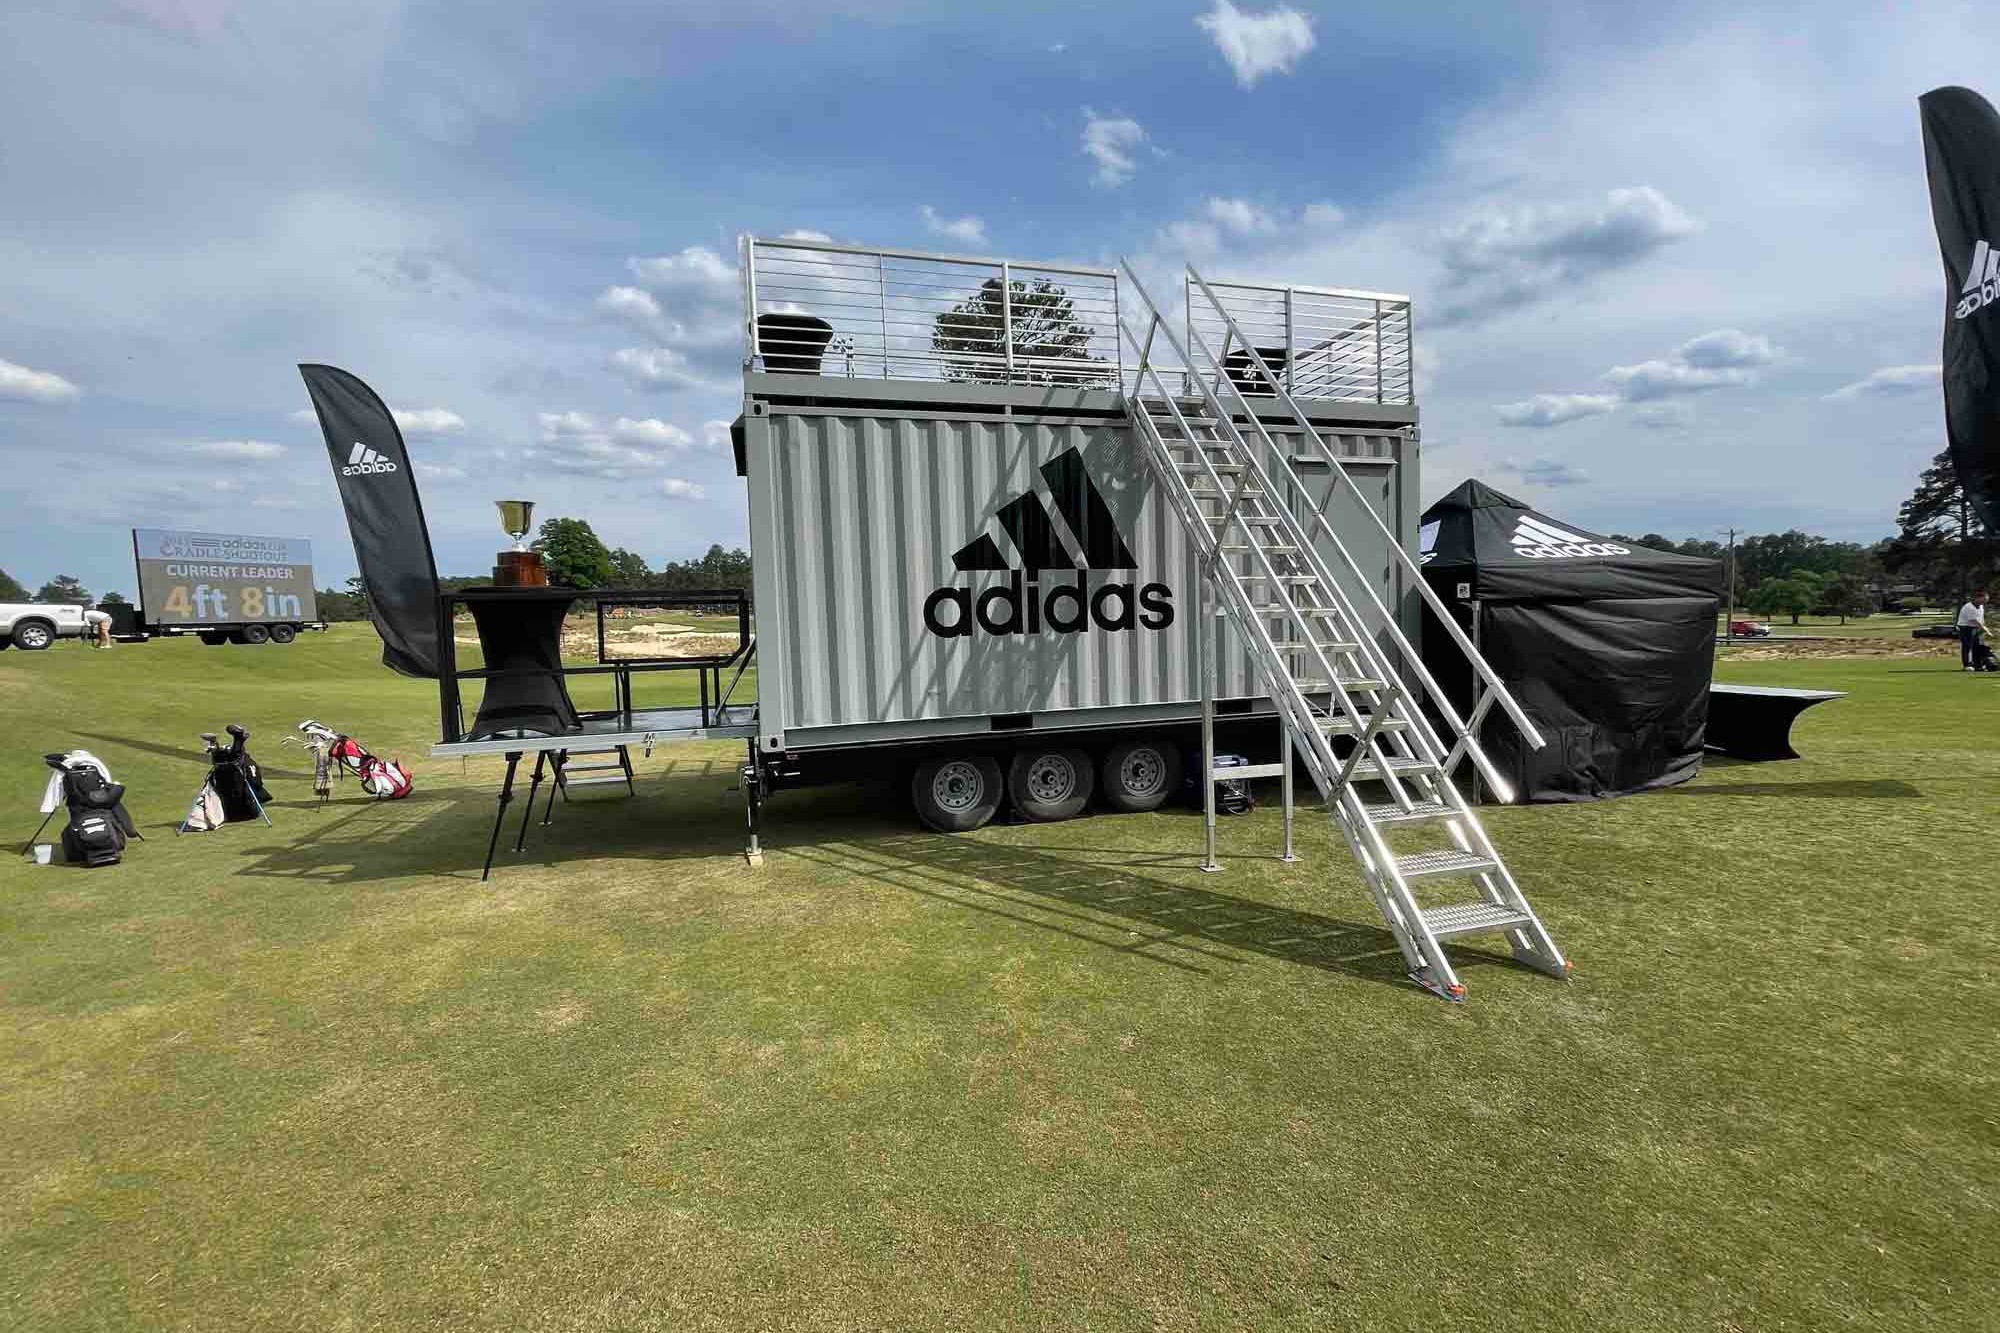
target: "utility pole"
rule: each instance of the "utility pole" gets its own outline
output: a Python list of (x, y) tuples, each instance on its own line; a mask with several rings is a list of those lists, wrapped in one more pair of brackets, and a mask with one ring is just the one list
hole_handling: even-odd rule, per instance
[(1727, 577), (1725, 625), (1725, 644), (1733, 643), (1734, 602), (1737, 580), (1735, 546), (1738, 530), (1732, 527), (1726, 530), (1728, 538)]

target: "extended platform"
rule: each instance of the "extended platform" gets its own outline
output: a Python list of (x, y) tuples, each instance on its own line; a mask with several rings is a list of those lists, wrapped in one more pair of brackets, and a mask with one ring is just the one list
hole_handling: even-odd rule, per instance
[(434, 744), (430, 753), (435, 758), (526, 754), (560, 750), (602, 749), (622, 745), (650, 750), (653, 745), (670, 741), (711, 740), (745, 741), (757, 735), (758, 709), (754, 704), (719, 710), (694, 706), (634, 710), (628, 714), (583, 717), (579, 729), (556, 734), (508, 736)]

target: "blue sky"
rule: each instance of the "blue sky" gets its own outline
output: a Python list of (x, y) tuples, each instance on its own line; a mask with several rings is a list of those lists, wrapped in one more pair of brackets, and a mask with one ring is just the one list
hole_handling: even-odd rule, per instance
[(443, 569), (475, 573), (503, 543), (489, 501), (518, 491), (657, 562), (748, 540), (742, 493), (716, 429), (737, 411), (734, 237), (805, 229), (851, 242), (1175, 269), (1412, 293), (1416, 303), (1427, 498), (1473, 474), (1586, 527), (1689, 535), (1798, 526), (1859, 541), (1882, 536), (1942, 433), (1936, 378), (1941, 272), (1927, 214), (1915, 97), (2000, 68), (2000, 30), (1974, 5), (1665, 6), (1636, 18), (1588, 8), (1457, 5), (965, 5), (726, 3), (291, 4), (290, 0), (15, 0), (0, 16), (0, 447), (6, 461), (0, 566), (32, 586), (60, 571), (131, 593), (126, 528), (142, 522), (310, 536), (328, 584), (353, 570), (336, 494), (293, 364), (326, 360), (358, 372), (404, 414)]

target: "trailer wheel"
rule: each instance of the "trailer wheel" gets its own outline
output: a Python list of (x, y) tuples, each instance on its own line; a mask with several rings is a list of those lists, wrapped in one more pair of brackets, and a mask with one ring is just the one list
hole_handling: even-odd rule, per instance
[(1025, 747), (1015, 753), (1009, 769), (1008, 789), (1015, 808), (1036, 823), (1071, 819), (1084, 810), (1095, 788), (1094, 767), (1086, 753), (1074, 748)]
[(207, 646), (221, 646), (229, 641), (229, 635), (222, 631), (200, 631), (196, 634), (200, 642)]
[(1107, 751), (1101, 766), (1101, 788), (1107, 803), (1121, 812), (1142, 812), (1155, 810), (1165, 803), (1180, 786), (1182, 766), (1179, 747), (1159, 738), (1137, 738), (1116, 743)]
[(280, 623), (269, 626), (270, 640), (278, 644), (288, 644), (294, 640), (297, 632), (294, 626), (288, 623)]
[(246, 644), (255, 645), (260, 645), (268, 641), (271, 637), (270, 629), (266, 626), (261, 624), (251, 624), (244, 627), (240, 632), (241, 641)]
[(918, 815), (927, 826), (942, 832), (967, 832), (989, 823), (998, 809), (1003, 792), (999, 765), (987, 755), (955, 754), (928, 759), (918, 764), (912, 779), (912, 800)]

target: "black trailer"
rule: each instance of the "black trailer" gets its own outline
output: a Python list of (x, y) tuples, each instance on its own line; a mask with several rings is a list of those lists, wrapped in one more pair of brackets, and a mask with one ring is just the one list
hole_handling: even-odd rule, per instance
[(132, 531), (139, 599), (136, 605), (110, 605), (112, 638), (124, 642), (143, 642), (153, 637), (194, 636), (206, 645), (290, 643), (302, 632), (326, 629), (317, 615), (310, 545), (305, 539), (138, 528)]

